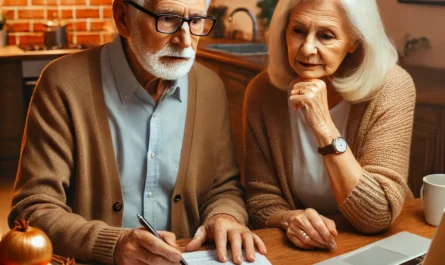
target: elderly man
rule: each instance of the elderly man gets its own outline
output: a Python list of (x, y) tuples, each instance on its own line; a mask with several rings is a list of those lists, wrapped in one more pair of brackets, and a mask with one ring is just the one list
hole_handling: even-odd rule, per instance
[[(194, 62), (199, 37), (207, 35), (216, 21), (206, 14), (209, 3), (204, 0), (114, 0), (113, 9), (115, 22), (120, 35), (112, 43), (62, 58), (49, 65), (42, 74), (34, 94), (26, 125), (12, 208), (9, 218), (10, 226), (16, 218), (24, 218), (47, 233), (52, 241), (56, 254), (73, 257), (80, 261), (122, 265), (129, 264), (178, 264), (182, 256), (175, 244), (176, 237), (195, 237), (186, 247), (187, 251), (197, 250), (206, 240), (215, 240), (219, 261), (227, 261), (226, 245), (230, 240), (234, 263), (242, 263), (241, 248), (245, 248), (248, 260), (254, 260), (254, 246), (264, 255), (266, 251), (263, 241), (246, 227), (247, 217), (230, 135), (229, 109), (223, 84), (213, 72)], [(159, 232), (161, 240), (138, 226), (137, 213), (141, 214), (158, 230), (168, 230), (172, 232)]]

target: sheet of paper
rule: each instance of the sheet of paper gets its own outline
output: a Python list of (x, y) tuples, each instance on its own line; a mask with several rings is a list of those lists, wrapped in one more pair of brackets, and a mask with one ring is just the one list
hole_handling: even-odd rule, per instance
[[(235, 265), (232, 261), (231, 253), (228, 249), (228, 262), (224, 263), (220, 262), (217, 257), (217, 253), (216, 250), (209, 250), (207, 251), (199, 251), (193, 252), (183, 253), (183, 257), (188, 264), (189, 265)], [(272, 265), (265, 256), (264, 256), (256, 252), (256, 257), (255, 262), (247, 262), (245, 255), (244, 258), (245, 261), (241, 265)]]

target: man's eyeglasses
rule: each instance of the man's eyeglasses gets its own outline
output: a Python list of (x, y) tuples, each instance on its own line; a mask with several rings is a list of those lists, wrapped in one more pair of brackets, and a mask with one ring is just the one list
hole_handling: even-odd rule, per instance
[(124, 0), (123, 2), (131, 5), (142, 12), (154, 18), (156, 22), (156, 30), (161, 33), (168, 34), (173, 34), (177, 32), (181, 29), (184, 22), (187, 22), (189, 25), (191, 35), (200, 36), (205, 36), (209, 34), (212, 30), (216, 21), (216, 18), (209, 16), (206, 17), (202, 16), (198, 16), (187, 18), (178, 15), (170, 14), (160, 14), (154, 13), (139, 5), (132, 1), (128, 0)]

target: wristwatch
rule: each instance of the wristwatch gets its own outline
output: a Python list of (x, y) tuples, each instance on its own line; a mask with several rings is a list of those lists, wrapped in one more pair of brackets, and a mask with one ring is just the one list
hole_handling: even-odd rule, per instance
[(348, 145), (346, 140), (342, 137), (338, 137), (334, 139), (331, 144), (328, 145), (323, 147), (318, 147), (318, 152), (322, 155), (336, 154), (340, 153), (344, 153), (347, 149)]

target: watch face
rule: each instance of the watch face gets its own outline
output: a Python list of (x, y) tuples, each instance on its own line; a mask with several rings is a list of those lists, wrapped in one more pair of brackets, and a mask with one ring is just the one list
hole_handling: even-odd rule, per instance
[(334, 143), (334, 146), (337, 152), (342, 153), (346, 151), (347, 149), (347, 143), (345, 139), (341, 137), (340, 137), (336, 139)]

